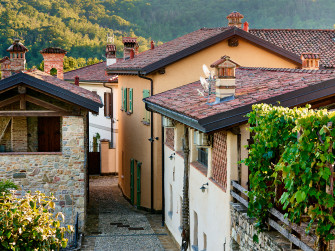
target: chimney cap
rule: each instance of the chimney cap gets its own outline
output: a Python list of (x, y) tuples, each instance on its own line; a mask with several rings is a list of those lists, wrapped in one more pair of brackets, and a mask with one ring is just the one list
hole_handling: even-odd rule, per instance
[(302, 53), (301, 56), (303, 59), (320, 59), (320, 53), (304, 52), (306, 53)]
[(122, 40), (123, 43), (137, 43), (137, 38), (135, 37), (123, 37)]
[(244, 16), (238, 12), (236, 11), (234, 11), (228, 15), (227, 18), (227, 19), (230, 18), (244, 18)]
[(40, 51), (41, 54), (66, 54), (67, 52), (67, 51), (58, 47), (50, 47), (46, 48)]
[(225, 55), (226, 56), (223, 56), (218, 60), (211, 64), (210, 67), (213, 68), (217, 67), (221, 64), (225, 62), (227, 62), (231, 63), (235, 65), (235, 67), (239, 67), (240, 65), (235, 62), (231, 60), (229, 56)]
[(14, 43), (6, 50), (9, 52), (27, 52), (28, 50), (20, 41), (19, 39), (14, 39)]

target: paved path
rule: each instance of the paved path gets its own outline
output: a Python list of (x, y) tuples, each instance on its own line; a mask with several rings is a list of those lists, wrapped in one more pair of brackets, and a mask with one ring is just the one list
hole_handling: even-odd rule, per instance
[(164, 250), (169, 250), (174, 251), (179, 249), (164, 227), (161, 226), (161, 215), (153, 215), (136, 209), (125, 200), (117, 184), (117, 177), (105, 176), (91, 176), (90, 181), (90, 202), (88, 208), (88, 216), (83, 244), (81, 250), (86, 251), (114, 251), (153, 250), (157, 251)]

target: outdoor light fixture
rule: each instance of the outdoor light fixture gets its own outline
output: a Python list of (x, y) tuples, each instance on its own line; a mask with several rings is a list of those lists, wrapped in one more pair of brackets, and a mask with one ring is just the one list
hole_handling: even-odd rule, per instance
[[(205, 183), (200, 187), (200, 188), (203, 193), (204, 193), (206, 189), (207, 189), (209, 184), (207, 183), (209, 182)], [(207, 186), (207, 187), (206, 188), (206, 186)]]
[(169, 158), (171, 161), (174, 157), (175, 153), (172, 153), (169, 157)]

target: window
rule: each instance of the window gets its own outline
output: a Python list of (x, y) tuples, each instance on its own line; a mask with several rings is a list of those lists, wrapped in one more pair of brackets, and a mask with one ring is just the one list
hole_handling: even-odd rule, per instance
[(129, 88), (129, 101), (128, 108), (129, 106), (128, 113), (133, 113), (133, 88)]
[(104, 94), (104, 116), (107, 117), (112, 118), (113, 116), (113, 100), (112, 93), (106, 92)]
[[(149, 125), (150, 123), (150, 112), (145, 109), (145, 106), (144, 108), (144, 114), (143, 121), (141, 121), (145, 124)], [(145, 89), (143, 91), (143, 98), (146, 98), (150, 96), (150, 91)]]
[(127, 104), (128, 92), (128, 88), (124, 88), (123, 91), (123, 109), (126, 113), (127, 111)]
[(208, 167), (208, 148), (198, 148), (198, 156), (197, 161), (204, 165), (204, 166)]
[(121, 110), (127, 112), (127, 114), (129, 114), (133, 113), (133, 88), (123, 88), (122, 86), (121, 91), (122, 99), (121, 106)]

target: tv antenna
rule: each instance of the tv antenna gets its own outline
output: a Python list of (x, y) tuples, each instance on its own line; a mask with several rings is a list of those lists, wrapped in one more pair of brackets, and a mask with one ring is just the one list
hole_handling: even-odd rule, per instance
[(215, 94), (215, 79), (213, 70), (212, 73), (204, 63), (203, 67), (203, 71), (206, 77), (207, 78), (200, 76), (200, 82), (203, 88), (203, 90), (201, 90), (197, 89), (199, 96), (203, 96), (207, 98), (207, 102), (209, 105), (209, 99), (211, 95), (211, 94)]

